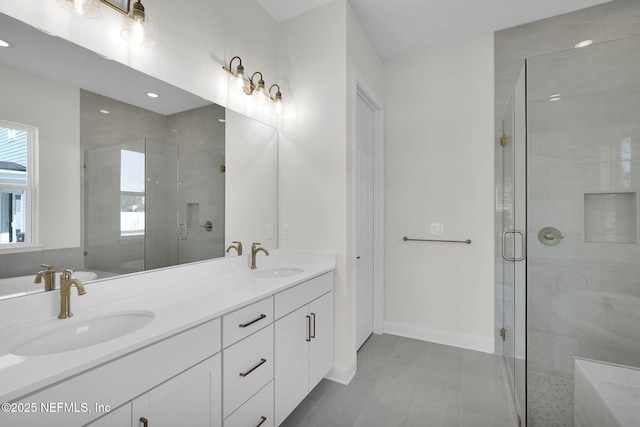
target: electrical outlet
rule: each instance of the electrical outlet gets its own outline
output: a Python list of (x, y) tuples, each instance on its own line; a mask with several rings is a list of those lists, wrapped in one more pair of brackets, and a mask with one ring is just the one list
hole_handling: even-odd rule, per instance
[(291, 238), (291, 230), (289, 225), (283, 225), (282, 228), (282, 239), (285, 240), (290, 240)]
[(274, 228), (272, 224), (267, 224), (265, 230), (265, 235), (267, 239), (273, 239), (274, 235)]
[(443, 235), (444, 233), (443, 224), (439, 223), (432, 223), (430, 229), (431, 227), (431, 235)]

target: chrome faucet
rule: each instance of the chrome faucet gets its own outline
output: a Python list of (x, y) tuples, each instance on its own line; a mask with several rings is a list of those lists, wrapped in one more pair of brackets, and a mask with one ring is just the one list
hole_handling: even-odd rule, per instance
[(61, 274), (60, 279), (60, 286), (61, 306), (60, 313), (58, 317), (60, 319), (68, 318), (73, 316), (70, 307), (71, 286), (76, 286), (78, 295), (84, 295), (86, 292), (82, 283), (77, 279), (71, 279), (73, 271), (69, 269), (64, 269)]
[(44, 279), (44, 285), (45, 291), (50, 291), (55, 289), (55, 270), (51, 265), (41, 264), (41, 266), (47, 270), (40, 271), (36, 274), (35, 278), (34, 283), (38, 284), (42, 283), (42, 279)]
[(242, 255), (243, 250), (242, 245), (242, 243), (238, 241), (231, 242), (237, 245), (230, 245), (226, 250), (226, 251), (228, 254), (231, 249), (235, 249), (238, 255)]
[(257, 247), (262, 243), (253, 243), (252, 246), (251, 267), (251, 269), (256, 269), (256, 257), (257, 253), (261, 251), (265, 253), (269, 257), (269, 253), (265, 248), (261, 247)]

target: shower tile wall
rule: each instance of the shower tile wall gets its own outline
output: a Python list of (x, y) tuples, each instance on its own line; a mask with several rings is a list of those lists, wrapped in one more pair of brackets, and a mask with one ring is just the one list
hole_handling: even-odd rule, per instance
[[(215, 214), (207, 215), (214, 224), (214, 231), (207, 233), (208, 237), (218, 243), (204, 247), (196, 238), (201, 229), (198, 225), (191, 235), (194, 244), (183, 248), (189, 255), (184, 262), (223, 255), (224, 209), (224, 177), (219, 168), (224, 162), (225, 138), (224, 124), (215, 120), (224, 116), (224, 109), (216, 104), (166, 116), (85, 91), (81, 91), (81, 148), (87, 152), (136, 140), (147, 140), (148, 158), (146, 163), (147, 173), (147, 202), (157, 207), (145, 221), (151, 239), (120, 239), (113, 230), (119, 230), (119, 214), (99, 221), (90, 220), (94, 228), (91, 232), (105, 234), (105, 239), (90, 251), (83, 247), (88, 252), (86, 268), (94, 268), (106, 275), (113, 273), (119, 274), (170, 265), (178, 264), (177, 193), (178, 149), (188, 151), (197, 150), (200, 154), (184, 156), (180, 166), (184, 174), (201, 174), (200, 182), (209, 182), (209, 192), (220, 191), (215, 197), (201, 190), (184, 203), (201, 203), (205, 206), (215, 205)], [(105, 196), (102, 191), (88, 192), (83, 188), (84, 201), (83, 209)], [(119, 175), (119, 159), (114, 158), (114, 165), (118, 165), (118, 172), (104, 172), (100, 178), (105, 186), (119, 185), (107, 179), (111, 176), (115, 181)], [(215, 156), (217, 160), (206, 163), (206, 167), (216, 170), (208, 176), (199, 165), (206, 156)], [(82, 238), (85, 243), (90, 233), (83, 228)], [(108, 115), (97, 113), (101, 108), (111, 111)], [(198, 249), (206, 255), (194, 254)], [(119, 153), (119, 148), (114, 148), (114, 153)], [(103, 206), (105, 211), (114, 209)], [(173, 197), (174, 202), (169, 201), (168, 196)]]

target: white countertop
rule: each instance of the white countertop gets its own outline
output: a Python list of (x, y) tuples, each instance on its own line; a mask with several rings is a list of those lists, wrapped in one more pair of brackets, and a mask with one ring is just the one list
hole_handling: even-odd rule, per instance
[[(0, 403), (12, 401), (72, 376), (218, 317), (253, 302), (263, 299), (316, 276), (335, 270), (335, 254), (286, 251), (272, 251), (272, 257), (260, 259), (262, 268), (277, 266), (303, 268), (303, 272), (297, 275), (281, 278), (256, 278), (246, 264), (235, 259), (201, 263), (193, 267), (177, 267), (167, 272), (153, 272), (88, 284), (86, 295), (79, 297), (73, 289), (71, 298), (74, 317), (70, 319), (57, 319), (57, 314), (33, 320), (12, 321), (7, 314), (0, 319)], [(41, 356), (17, 356), (10, 353), (10, 349), (33, 333), (60, 323), (68, 324), (102, 314), (128, 310), (147, 310), (155, 313), (155, 319), (143, 328), (116, 339), (73, 351)], [(44, 304), (49, 308), (52, 300), (59, 304), (59, 291), (41, 294), (40, 300), (33, 300), (34, 305)], [(23, 307), (10, 307), (15, 311), (28, 306), (29, 301), (16, 298), (15, 303)], [(96, 294), (93, 300), (86, 297)], [(181, 283), (175, 283), (178, 276)]]

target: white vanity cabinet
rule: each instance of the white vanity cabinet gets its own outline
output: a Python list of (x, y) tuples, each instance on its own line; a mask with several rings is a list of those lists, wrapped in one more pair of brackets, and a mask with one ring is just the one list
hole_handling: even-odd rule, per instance
[(273, 296), (223, 316), (223, 342), (225, 347), (223, 351), (223, 393), (224, 397), (223, 412), (225, 427), (246, 426), (254, 427), (259, 424), (263, 427), (274, 427), (273, 414), (273, 369), (274, 363)]
[(132, 427), (146, 427), (144, 422), (150, 427), (171, 427), (180, 426), (201, 427), (220, 426), (220, 408), (218, 404), (220, 396), (220, 375), (221, 369), (220, 354), (217, 354), (137, 398), (132, 403)]
[(131, 407), (131, 402), (128, 403), (116, 409), (112, 410), (106, 415), (86, 425), (85, 427), (117, 427), (130, 426), (132, 422)]
[(333, 273), (327, 273), (275, 295), (275, 417), (276, 425), (280, 425), (295, 408), (329, 371), (333, 364)]
[[(192, 424), (219, 427), (221, 423), (221, 404), (220, 355), (221, 333), (220, 320), (216, 319), (155, 343), (18, 400), (17, 404), (37, 405), (37, 411), (30, 413), (15, 413), (1, 414), (0, 424), (15, 427), (54, 426), (83, 426), (95, 420), (97, 425), (109, 425), (143, 427), (138, 418), (131, 418), (136, 409), (148, 407), (153, 411), (158, 409), (158, 402), (173, 394), (176, 398), (182, 392), (187, 392), (193, 397), (197, 393), (204, 393), (197, 399), (206, 406), (211, 424)], [(132, 400), (128, 423), (121, 425), (120, 418)], [(184, 401), (174, 401), (172, 410), (178, 412)], [(116, 412), (105, 415), (105, 407), (117, 408)], [(191, 425), (183, 422), (170, 424), (155, 423), (149, 425)], [(208, 381), (208, 389), (203, 388)], [(146, 396), (147, 404), (142, 400)]]

